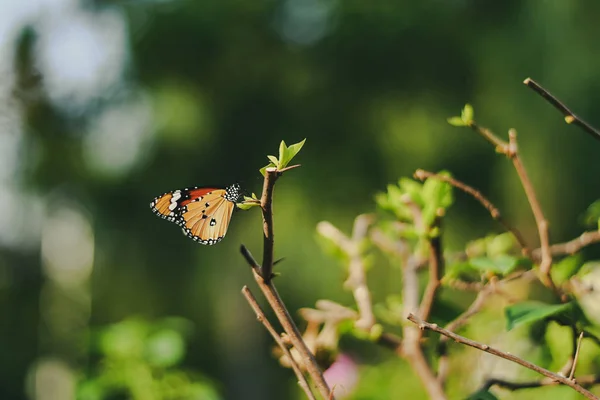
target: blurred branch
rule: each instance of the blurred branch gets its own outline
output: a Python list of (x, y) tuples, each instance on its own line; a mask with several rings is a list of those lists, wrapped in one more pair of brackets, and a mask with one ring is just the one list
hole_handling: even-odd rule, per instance
[[(444, 261), (442, 249), (441, 229), (438, 229), (438, 233), (432, 238), (430, 233), (428, 240), (430, 253), (429, 254), (429, 279), (423, 295), (419, 309), (419, 315), (424, 319), (428, 319), (431, 312), (432, 307), (441, 284), (441, 278), (444, 274)], [(436, 217), (430, 229), (433, 228), (441, 228), (441, 223), (445, 212), (443, 208), (439, 208), (436, 212)]]
[[(582, 234), (578, 237), (570, 241), (563, 243), (555, 244), (550, 247), (550, 252), (554, 255), (572, 255), (578, 252), (583, 248), (589, 245), (600, 242), (600, 231), (587, 231)], [(538, 259), (541, 255), (541, 249), (535, 249), (532, 253), (533, 257)]]
[[(446, 399), (442, 386), (438, 381), (431, 367), (428, 363), (421, 346), (421, 342), (423, 331), (414, 326), (408, 324), (403, 327), (403, 351), (402, 353), (422, 382), (431, 399), (439, 400)], [(404, 315), (411, 315), (419, 312), (419, 284), (417, 272), (420, 262), (420, 258), (415, 254), (407, 254), (403, 270), (403, 288), (402, 292), (403, 298)], [(415, 204), (413, 207), (409, 207), (413, 213), (413, 220), (417, 227), (424, 228), (420, 210)]]
[(581, 332), (578, 336), (573, 359), (573, 363), (569, 374), (569, 379), (573, 380), (574, 379), (574, 375), (578, 360), (580, 352), (582, 341), (584, 336), (584, 332)]
[(355, 326), (360, 329), (369, 332), (375, 323), (375, 319), (372, 308), (371, 295), (367, 285), (365, 269), (361, 248), (368, 233), (368, 229), (373, 219), (371, 215), (362, 214), (355, 219), (352, 236), (350, 239), (338, 229), (330, 223), (325, 221), (321, 222), (317, 225), (317, 229), (320, 234), (335, 243), (349, 258), (348, 278), (344, 283), (344, 287), (352, 291), (359, 313), (359, 318), (355, 321)]
[(262, 323), (286, 356), (289, 358), (291, 366), (297, 376), (299, 385), (304, 391), (308, 399), (312, 400), (316, 400), (302, 371), (291, 354), (288, 348), (280, 336), (269, 322), (266, 316), (250, 290), (247, 286), (244, 286), (242, 290), (243, 294), (255, 313), (258, 321)]
[(550, 251), (548, 227), (548, 223), (545, 218), (534, 189), (518, 152), (517, 135), (514, 129), (509, 129), (509, 142), (507, 143), (498, 138), (490, 131), (475, 124), (472, 120), (469, 126), (488, 140), (495, 145), (496, 151), (505, 155), (511, 160), (519, 177), (535, 219), (541, 246), (540, 279), (544, 285), (551, 289), (562, 298), (561, 293), (555, 285), (551, 278), (550, 271), (552, 264), (552, 255)]
[(511, 159), (520, 179), (536, 221), (541, 247), (541, 257), (540, 270), (542, 277), (542, 282), (547, 286), (557, 291), (550, 275), (550, 270), (552, 263), (552, 255), (550, 251), (548, 225), (538, 200), (534, 189), (519, 155), (517, 141), (516, 137), (518, 133), (512, 128), (509, 132), (509, 149), (506, 155)]
[(526, 78), (523, 83), (540, 95), (565, 116), (565, 122), (568, 124), (573, 124), (578, 126), (597, 140), (600, 140), (600, 132), (576, 115), (565, 105), (553, 95), (535, 81), (530, 78)]
[[(300, 310), (300, 314), (306, 321), (321, 324), (328, 324), (336, 326), (345, 320), (357, 320), (358, 316), (357, 312), (347, 307), (329, 300), (319, 300), (316, 304), (316, 309), (304, 308)], [(402, 338), (392, 333), (383, 332), (375, 338), (370, 338), (375, 343), (391, 350), (398, 354), (402, 352)]]
[(299, 353), (304, 366), (313, 380), (323, 398), (333, 398), (330, 390), (316, 361), (314, 356), (308, 348), (301, 335), (278, 293), (272, 281), (266, 282), (262, 277), (260, 273), (260, 267), (246, 247), (242, 244), (241, 249), (241, 253), (252, 268), (254, 278), (274, 312), (285, 331), (288, 335), (293, 346)]
[(414, 177), (422, 181), (423, 181), (429, 178), (440, 180), (449, 184), (459, 189), (473, 197), (482, 204), (482, 206), (488, 210), (493, 219), (497, 221), (508, 231), (515, 237), (525, 256), (529, 255), (530, 251), (524, 238), (520, 231), (505, 221), (497, 207), (479, 191), (468, 185), (454, 178), (434, 173), (420, 169), (414, 172)]
[(518, 364), (541, 374), (551, 379), (559, 382), (570, 387), (583, 395), (589, 399), (594, 399), (599, 400), (596, 396), (576, 382), (575, 381), (538, 366), (509, 353), (501, 351), (489, 346), (461, 336), (440, 327), (436, 324), (432, 324), (422, 320), (413, 314), (409, 314), (408, 319), (415, 324), (422, 330), (428, 329), (448, 337), (456, 342), (469, 346)]

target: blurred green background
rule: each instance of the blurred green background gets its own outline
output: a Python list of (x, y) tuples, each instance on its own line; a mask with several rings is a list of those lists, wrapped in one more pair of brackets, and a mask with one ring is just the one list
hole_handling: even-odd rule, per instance
[[(267, 399), (302, 398), (291, 371), (281, 368), (271, 353), (272, 342), (238, 291), (253, 279), (238, 250), (242, 242), (260, 257), (263, 230), (258, 209), (236, 213), (225, 240), (216, 246), (201, 246), (184, 237), (178, 227), (156, 218), (147, 206), (154, 196), (179, 187), (241, 183), (247, 191), (261, 192), (262, 180), (258, 172), (283, 139), (289, 144), (308, 138), (297, 160), (304, 165), (279, 181), (275, 198), (276, 257), (280, 257), (278, 287), (292, 312), (324, 297), (350, 305), (352, 297), (343, 291), (344, 269), (322, 251), (314, 226), (326, 219), (348, 232), (357, 213), (374, 211), (374, 194), (418, 168), (449, 171), (487, 195), (535, 242), (535, 226), (513, 168), (473, 132), (448, 126), (445, 118), (458, 114), (466, 101), (474, 104), (476, 121), (502, 135), (512, 126), (519, 132), (520, 148), (551, 226), (552, 242), (567, 240), (581, 232), (580, 214), (600, 193), (599, 145), (584, 133), (563, 123), (561, 115), (521, 83), (528, 76), (542, 83), (594, 126), (600, 126), (599, 2), (440, 1), (272, 0), (234, 1), (212, 0), (1, 0), (0, 5), (0, 399), (68, 399), (72, 398), (149, 399)], [(404, 362), (381, 356), (382, 367), (359, 366), (363, 398), (400, 398), (402, 393), (424, 398), (424, 392)], [(479, 205), (459, 193), (450, 212), (445, 243), (448, 249), (460, 249), (467, 241), (500, 229)], [(376, 301), (398, 288), (396, 271), (375, 266), (368, 274)], [(480, 381), (463, 367), (451, 378), (474, 390)], [(566, 391), (553, 391), (563, 399)]]

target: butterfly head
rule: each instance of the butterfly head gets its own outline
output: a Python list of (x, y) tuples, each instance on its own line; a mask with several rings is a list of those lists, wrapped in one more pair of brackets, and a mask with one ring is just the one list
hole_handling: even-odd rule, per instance
[(234, 203), (236, 203), (238, 199), (241, 195), (242, 194), (242, 190), (239, 184), (236, 183), (226, 188), (225, 199)]

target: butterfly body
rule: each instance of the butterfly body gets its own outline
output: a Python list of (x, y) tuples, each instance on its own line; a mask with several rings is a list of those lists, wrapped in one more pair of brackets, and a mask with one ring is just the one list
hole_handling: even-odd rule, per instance
[(196, 242), (207, 245), (217, 244), (226, 234), (236, 202), (241, 195), (241, 188), (237, 183), (224, 189), (220, 188), (191, 188), (181, 189), (169, 192), (155, 198), (150, 204), (152, 211), (162, 218), (181, 226), (185, 234)]

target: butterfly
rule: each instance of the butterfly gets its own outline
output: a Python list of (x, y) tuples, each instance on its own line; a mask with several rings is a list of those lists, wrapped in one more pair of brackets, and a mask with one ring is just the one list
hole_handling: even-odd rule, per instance
[(234, 184), (224, 189), (220, 188), (189, 188), (171, 191), (155, 198), (150, 204), (152, 211), (159, 216), (182, 227), (184, 234), (201, 244), (213, 245), (222, 240), (227, 231), (236, 202), (241, 195), (241, 189), (238, 184)]

